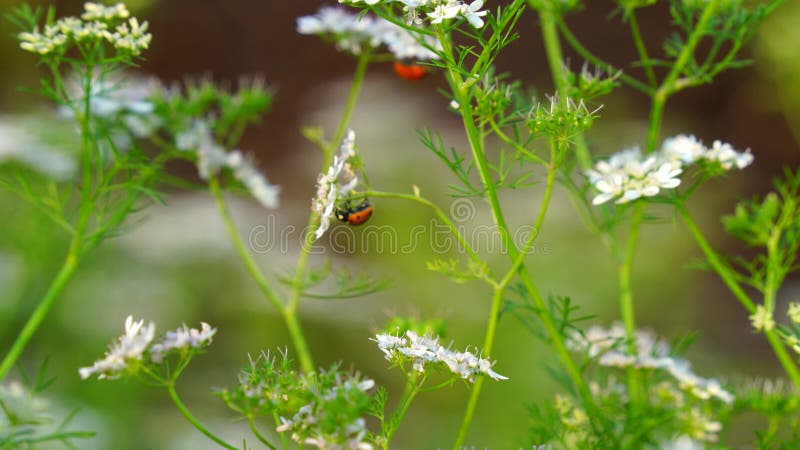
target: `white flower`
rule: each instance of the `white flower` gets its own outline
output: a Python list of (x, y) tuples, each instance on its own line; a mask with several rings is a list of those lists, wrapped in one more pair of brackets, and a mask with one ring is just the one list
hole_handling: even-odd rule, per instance
[(113, 344), (103, 359), (97, 361), (90, 367), (79, 368), (81, 378), (86, 379), (94, 374), (98, 374), (98, 378), (116, 378), (127, 368), (130, 361), (141, 360), (143, 354), (147, 349), (154, 337), (155, 325), (151, 321), (146, 327), (143, 320), (134, 323), (132, 316), (127, 316), (125, 323), (125, 333)]
[(679, 135), (665, 140), (660, 150), (650, 155), (645, 155), (637, 148), (627, 149), (613, 155), (607, 161), (599, 160), (591, 170), (586, 171), (585, 175), (599, 193), (592, 201), (596, 205), (615, 199), (617, 203), (626, 203), (640, 198), (658, 195), (662, 189), (673, 189), (681, 184), (680, 176), (686, 167), (699, 161), (718, 162), (723, 169), (728, 170), (734, 167), (741, 169), (752, 163), (753, 157), (749, 151), (741, 153), (736, 151), (728, 144), (715, 141), (711, 149), (707, 148), (693, 136)]
[(682, 435), (670, 441), (664, 441), (659, 444), (659, 448), (663, 450), (703, 450), (704, 446), (699, 442), (685, 435)]
[(88, 21), (100, 20), (123, 19), (128, 18), (130, 14), (126, 7), (123, 3), (119, 3), (113, 6), (105, 6), (99, 3), (91, 2), (86, 2), (84, 5), (85, 12), (82, 14), (81, 18)]
[(507, 380), (508, 378), (492, 370), (493, 362), (487, 359), (481, 358), (469, 351), (459, 352), (453, 351), (441, 345), (436, 337), (422, 336), (411, 330), (407, 330), (404, 337), (387, 334), (379, 334), (373, 339), (389, 361), (401, 363), (406, 361), (411, 362), (413, 369), (419, 372), (424, 372), (428, 364), (440, 364), (446, 367), (454, 374), (474, 384), (477, 376), (482, 374), (496, 380)]
[(787, 315), (792, 322), (796, 324), (800, 324), (800, 303), (790, 302), (788, 308)]
[(320, 215), (320, 222), (315, 232), (315, 239), (319, 239), (328, 229), (335, 212), (337, 203), (346, 198), (349, 193), (357, 187), (359, 180), (351, 166), (351, 162), (356, 156), (354, 147), (355, 133), (351, 128), (346, 134), (340, 146), (339, 153), (333, 157), (333, 162), (326, 172), (319, 175), (317, 181), (317, 193), (312, 202), (312, 210)]
[(160, 364), (163, 360), (165, 355), (172, 350), (179, 349), (198, 348), (202, 348), (210, 344), (213, 336), (217, 333), (217, 329), (211, 327), (208, 323), (202, 322), (200, 330), (192, 328), (188, 328), (185, 324), (176, 330), (167, 332), (163, 340), (153, 345), (150, 350), (150, 356), (152, 361)]
[(334, 40), (339, 49), (354, 54), (361, 54), (365, 45), (374, 49), (385, 45), (396, 59), (430, 60), (438, 57), (430, 48), (441, 48), (437, 41), (433, 37), (419, 35), (386, 20), (368, 15), (353, 14), (342, 8), (323, 7), (316, 14), (300, 17), (297, 21), (297, 30), (300, 34), (328, 36)]
[(474, 0), (471, 4), (467, 5), (465, 4), (461, 5), (460, 12), (461, 16), (465, 18), (473, 27), (477, 28), (481, 28), (484, 24), (482, 17), (486, 15), (488, 11), (480, 11), (484, 4), (483, 0)]
[(761, 332), (773, 330), (775, 326), (775, 322), (771, 311), (767, 310), (764, 305), (758, 305), (755, 312), (749, 316), (751, 323), (754, 329)]
[(694, 136), (681, 134), (664, 140), (662, 150), (667, 157), (671, 159), (676, 159), (686, 164), (691, 164), (703, 157), (706, 152), (706, 147)]
[(433, 11), (427, 14), (431, 20), (431, 24), (437, 24), (441, 23), (445, 20), (449, 20), (458, 16), (461, 11), (461, 4), (454, 1), (449, 1), (449, 2), (440, 4), (435, 7)]

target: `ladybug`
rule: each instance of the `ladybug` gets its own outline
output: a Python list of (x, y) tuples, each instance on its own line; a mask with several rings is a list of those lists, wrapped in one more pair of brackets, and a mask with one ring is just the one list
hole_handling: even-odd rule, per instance
[(369, 220), (373, 212), (373, 206), (365, 199), (357, 208), (351, 208), (348, 204), (345, 210), (341, 210), (337, 209), (336, 216), (340, 221), (347, 223), (350, 225), (360, 225)]
[(424, 78), (428, 75), (428, 71), (426, 67), (416, 64), (412, 63), (408, 64), (398, 61), (394, 61), (394, 70), (397, 75), (407, 80), (414, 81), (420, 80)]

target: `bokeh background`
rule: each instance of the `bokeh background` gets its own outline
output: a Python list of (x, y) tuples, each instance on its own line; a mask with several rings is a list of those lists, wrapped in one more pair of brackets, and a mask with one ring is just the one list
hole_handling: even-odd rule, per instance
[[(99, 431), (95, 439), (80, 443), (86, 449), (214, 449), (170, 404), (165, 393), (130, 382), (80, 381), (76, 369), (100, 357), (128, 314), (156, 321), (160, 331), (205, 320), (220, 329), (210, 350), (191, 365), (178, 388), (194, 412), (213, 429), (232, 440), (250, 435), (213, 394), (211, 388), (232, 385), (249, 354), (290, 345), (281, 320), (262, 298), (236, 258), (207, 192), (165, 192), (167, 206), (148, 207), (120, 238), (108, 242), (87, 260), (27, 350), (21, 364), (32, 373), (48, 357), (55, 382), (46, 394), (56, 412), (82, 408), (75, 426)], [(258, 226), (303, 228), (319, 164), (319, 153), (299, 134), (302, 126), (321, 125), (330, 133), (343, 106), (355, 62), (318, 38), (297, 35), (294, 19), (335, 1), (137, 0), (128, 3), (135, 16), (149, 20), (154, 39), (140, 70), (168, 82), (201, 75), (233, 85), (241, 75), (260, 75), (278, 90), (277, 102), (263, 123), (248, 130), (241, 146), (254, 154), (271, 181), (282, 186), (282, 208), (268, 213), (248, 198), (231, 198), (241, 231), (247, 236)], [(714, 83), (679, 94), (668, 105), (663, 134), (691, 133), (708, 142), (720, 137), (740, 149), (752, 147), (755, 165), (702, 188), (691, 205), (714, 244), (731, 252), (743, 250), (725, 235), (718, 219), (741, 197), (765, 193), (782, 166), (798, 167), (800, 134), (800, 1), (785, 3), (743, 52), (755, 65), (719, 76)], [(316, 256), (315, 265), (330, 257), (337, 266), (391, 280), (391, 289), (368, 297), (334, 302), (308, 301), (301, 306), (302, 322), (320, 366), (340, 361), (366, 374), (398, 396), (403, 383), (399, 372), (391, 370), (369, 338), (393, 313), (447, 318), (448, 337), (460, 347), (481, 345), (491, 293), (479, 283), (457, 284), (425, 269), (425, 262), (439, 255), (424, 239), (410, 252), (390, 253), (358, 248), (347, 254)], [(767, 345), (751, 333), (746, 314), (713, 275), (691, 269), (699, 255), (683, 226), (665, 211), (662, 222), (645, 228), (634, 273), (638, 323), (668, 337), (698, 331), (698, 339), (688, 354), (700, 375), (729, 379), (735, 375), (776, 377), (781, 373)], [(373, 184), (379, 189), (409, 192), (413, 183), (447, 210), (453, 202), (446, 184), (454, 181), (434, 156), (417, 141), (415, 130), (425, 126), (441, 131), (450, 144), (463, 149), (464, 138), (438, 89), (445, 84), (440, 73), (414, 83), (398, 78), (385, 63), (371, 67), (352, 123)], [(568, 296), (604, 325), (618, 317), (615, 261), (598, 240), (586, 231), (564, 193), (559, 191), (529, 264), (544, 292)], [(512, 378), (508, 383), (487, 383), (467, 443), (478, 448), (501, 449), (527, 447), (528, 407), (550, 399), (556, 386), (546, 371), (554, 358), (511, 316), (502, 318), (496, 347), (497, 371)], [(18, 198), (0, 192), (0, 348), (7, 348), (49, 283), (66, 249), (66, 237)], [(69, 149), (75, 140), (70, 124), (52, 122), (53, 106), (18, 87), (35, 87), (39, 72), (33, 57), (17, 49), (11, 24), (0, 22), (0, 121), (6, 129), (23, 129)], [(398, 434), (396, 449), (447, 448), (452, 441), (467, 397), (466, 387), (459, 385), (419, 397)], [(645, 141), (648, 99), (623, 88), (605, 99), (600, 119), (588, 135), (593, 152), (608, 153)], [(597, 0), (568, 22), (593, 51), (622, 68), (635, 58), (635, 49), (611, 1)], [(525, 13), (516, 40), (499, 60), (499, 68), (544, 93), (553, 91), (535, 14)], [(395, 226), (402, 247), (416, 224), (431, 224), (431, 212), (410, 204), (376, 200), (372, 224)], [(661, 1), (638, 16), (649, 46), (656, 56), (670, 29), (666, 2)], [(541, 194), (536, 186), (502, 194), (514, 224), (530, 222)], [(296, 233), (286, 247), (257, 255), (265, 272), (281, 274), (293, 268), (299, 243)], [(0, 134), (0, 171), (24, 154), (23, 143)], [(486, 206), (477, 201), (469, 217), (459, 223), (468, 229), (492, 223)], [(780, 294), (781, 302), (800, 299), (800, 283), (793, 277)], [(56, 1), (59, 15), (80, 13), (81, 1)], [(22, 2), (0, 0), (0, 14)], [(176, 173), (194, 178), (191, 167), (175, 167)], [(577, 69), (584, 62), (572, 54), (570, 64)], [(744, 446), (749, 435), (735, 437)]]

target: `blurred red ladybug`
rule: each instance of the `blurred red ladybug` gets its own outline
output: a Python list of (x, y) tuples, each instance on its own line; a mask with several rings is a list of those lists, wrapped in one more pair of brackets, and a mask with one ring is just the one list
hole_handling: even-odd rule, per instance
[(424, 78), (428, 75), (428, 70), (423, 66), (416, 64), (405, 64), (397, 60), (394, 64), (394, 70), (397, 75), (403, 78), (408, 80), (415, 81), (420, 80)]
[(348, 206), (346, 210), (336, 210), (336, 217), (341, 221), (349, 224), (350, 225), (360, 225), (369, 220), (373, 212), (373, 206), (366, 200), (355, 208), (351, 208)]

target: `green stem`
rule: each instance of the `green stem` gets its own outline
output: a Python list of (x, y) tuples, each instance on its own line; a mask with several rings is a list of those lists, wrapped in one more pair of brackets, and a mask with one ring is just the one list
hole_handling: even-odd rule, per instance
[[(540, 23), (544, 45), (553, 80), (558, 93), (561, 104), (565, 106), (568, 99), (569, 89), (569, 85), (567, 75), (567, 69), (564, 65), (564, 59), (560, 41), (558, 34), (557, 25), (559, 19), (557, 13), (548, 7), (539, 8)], [(584, 138), (583, 134), (579, 134), (573, 137), (577, 159), (580, 165), (584, 170), (592, 167), (592, 162), (590, 154)]]
[(645, 203), (637, 202), (633, 215), (623, 258), (618, 267), (618, 277), (620, 288), (620, 299), (621, 313), (626, 332), (626, 337), (628, 340), (628, 350), (630, 354), (635, 355), (636, 351), (635, 340), (635, 315), (633, 297), (631, 282), (631, 276), (634, 256), (642, 221)]
[[(633, 262), (646, 203), (640, 201), (635, 205), (624, 253), (618, 268), (618, 277), (620, 289), (620, 300), (621, 314), (625, 329), (628, 354), (637, 356), (635, 315), (633, 291), (631, 283)], [(627, 372), (629, 389), (631, 397), (631, 402), (634, 407), (638, 407), (644, 395), (640, 373), (634, 368), (630, 368)]]
[(2, 381), (17, 361), (27, 344), (35, 333), (40, 325), (54, 305), (55, 301), (60, 295), (72, 277), (79, 263), (79, 257), (81, 250), (77, 244), (77, 238), (73, 238), (73, 242), (62, 266), (41, 301), (28, 320), (20, 332), (0, 365), (0, 381)]
[(270, 286), (237, 229), (226, 202), (217, 177), (211, 177), (209, 181), (209, 188), (225, 225), (227, 231), (237, 253), (244, 264), (248, 272), (263, 294), (283, 317), (299, 359), (304, 371), (309, 372), (313, 371), (314, 366), (305, 337), (295, 314), (289, 314), (279, 296)]
[(611, 75), (619, 74), (619, 79), (633, 88), (651, 97), (654, 89), (633, 77), (629, 76), (620, 69), (618, 69), (590, 52), (586, 47), (584, 47), (562, 19), (559, 19), (558, 24), (559, 30), (566, 41), (579, 55), (591, 63), (607, 71)]
[[(724, 283), (749, 313), (753, 314), (756, 310), (756, 306), (740, 285), (730, 267), (724, 263), (708, 242), (692, 218), (684, 205), (678, 203), (677, 208), (687, 227), (711, 266)], [(800, 372), (792, 357), (786, 349), (784, 344), (777, 335), (776, 330), (772, 329), (764, 332), (776, 356), (787, 374), (796, 386), (800, 389)]]
[(244, 264), (247, 271), (256, 283), (262, 293), (279, 312), (283, 311), (284, 307), (278, 294), (272, 289), (255, 260), (247, 245), (243, 240), (237, 229), (233, 218), (227, 204), (218, 179), (215, 175), (209, 179), (209, 189), (215, 201), (216, 205), (235, 250)]
[(367, 191), (363, 195), (376, 198), (391, 198), (412, 201), (431, 208), (439, 219), (446, 225), (453, 236), (458, 240), (459, 244), (467, 253), (470, 258), (477, 263), (483, 265), (483, 262), (469, 243), (449, 217), (435, 204), (429, 200), (416, 195), (376, 191)]
[[(508, 230), (499, 200), (496, 189), (482, 145), (483, 141), (482, 133), (473, 122), (473, 112), (471, 106), (468, 89), (468, 85), (464, 83), (458, 70), (453, 67), (448, 67), (448, 81), (455, 99), (461, 106), (460, 110), (474, 160), (484, 186), (495, 224), (500, 234), (501, 240), (511, 260), (515, 262), (519, 256), (519, 251), (515, 246)], [(565, 345), (561, 334), (549, 314), (545, 303), (523, 263), (519, 263), (518, 273), (535, 306), (558, 355), (562, 361), (588, 409), (595, 411), (594, 403), (589, 388), (571, 357)], [(454, 61), (450, 39), (445, 34), (440, 26), (437, 33), (447, 61)], [(458, 448), (463, 442), (465, 433), (460, 432), (452, 448)], [(597, 414), (592, 417), (602, 417)]]
[(650, 114), (650, 124), (648, 130), (648, 135), (645, 153), (652, 153), (658, 146), (659, 136), (662, 123), (665, 105), (668, 95), (665, 90), (662, 88), (657, 90), (653, 96)]
[[(479, 376), (471, 390), (470, 395), (458, 433), (453, 445), (453, 450), (459, 450), (462, 444), (465, 440), (475, 412), (485, 378), (485, 376)], [(504, 286), (499, 286), (494, 289), (491, 308), (482, 353), (488, 357), (491, 353), (494, 342), (498, 322), (503, 301)]]
[(418, 383), (419, 374), (415, 373), (407, 382), (406, 386), (400, 399), (398, 405), (389, 420), (390, 427), (387, 432), (383, 444), (385, 450), (389, 450), (389, 446), (395, 435), (414, 398), (419, 392), (426, 379), (424, 376)]
[(276, 446), (269, 442), (266, 437), (261, 434), (256, 425), (253, 417), (248, 417), (248, 421), (251, 432), (256, 436), (256, 438), (270, 449), (273, 450), (277, 450)]
[(216, 443), (229, 450), (238, 450), (235, 446), (229, 444), (215, 435), (196, 419), (182, 402), (175, 389), (174, 383), (170, 383), (166, 386), (173, 402), (189, 422), (203, 434)]
[(649, 83), (653, 86), (657, 86), (657, 80), (653, 69), (651, 60), (648, 53), (640, 31), (637, 18), (633, 9), (627, 11), (628, 21), (637, 51), (638, 52)]
[[(309, 262), (314, 239), (314, 233), (319, 225), (320, 214), (313, 210), (309, 217), (308, 228), (308, 233), (304, 236), (288, 301), (283, 312), (284, 318), (294, 338), (302, 336), (301, 328), (297, 317), (297, 312), (302, 292), (303, 282)], [(332, 161), (334, 149), (338, 146), (345, 134), (356, 105), (371, 56), (369, 52), (360, 54), (351, 86), (342, 116), (331, 141), (323, 149), (323, 158), (321, 171), (325, 171)], [(302, 345), (297, 345), (296, 349), (304, 372), (309, 373), (314, 372), (314, 366), (310, 351), (303, 340)]]

